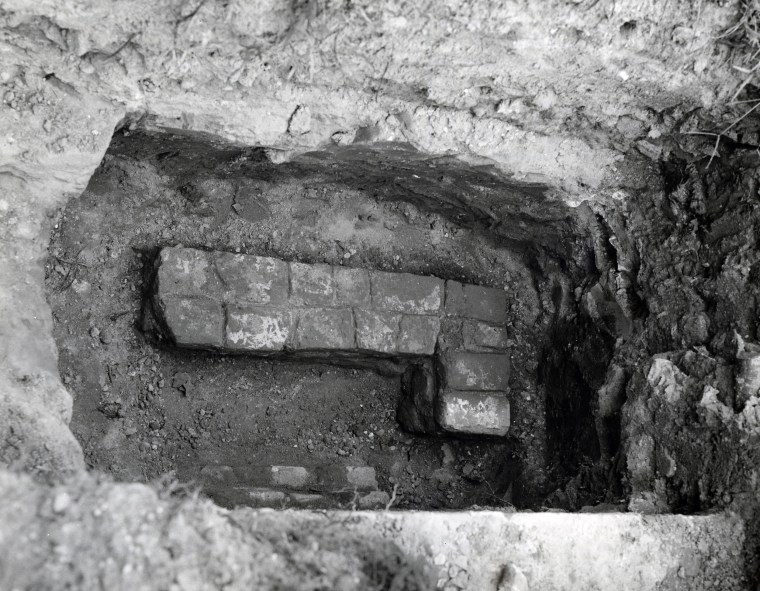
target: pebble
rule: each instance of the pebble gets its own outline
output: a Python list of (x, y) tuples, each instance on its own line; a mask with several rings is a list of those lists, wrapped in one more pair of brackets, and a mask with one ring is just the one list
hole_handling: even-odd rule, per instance
[(63, 513), (69, 506), (71, 502), (70, 496), (65, 492), (59, 492), (55, 497), (53, 501), (53, 511), (58, 514)]
[(90, 336), (94, 338), (98, 338), (100, 335), (100, 330), (96, 327), (92, 327), (89, 332)]

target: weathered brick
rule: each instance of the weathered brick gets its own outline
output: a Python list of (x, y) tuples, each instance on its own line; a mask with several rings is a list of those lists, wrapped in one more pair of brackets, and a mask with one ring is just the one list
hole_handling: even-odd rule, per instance
[(195, 296), (208, 297), (214, 299), (221, 295), (222, 288), (214, 269), (210, 254), (200, 250), (180, 247), (168, 247), (161, 250), (157, 277), (158, 281), (158, 291), (160, 295)]
[(286, 262), (274, 258), (240, 254), (224, 253), (218, 253), (215, 260), (216, 268), (227, 290), (227, 299), (234, 303), (245, 303), (268, 304), (283, 306), (287, 305), (288, 291), (288, 266)]
[(374, 468), (367, 466), (346, 466), (346, 479), (350, 487), (353, 487), (359, 490), (372, 490), (377, 489), (378, 485)]
[(445, 310), (447, 315), (457, 316), (486, 321), (496, 324), (506, 323), (507, 294), (504, 290), (468, 284), (463, 284), (449, 279), (446, 283), (446, 293)]
[(477, 350), (480, 348), (506, 349), (508, 340), (506, 327), (500, 326), (496, 326), (478, 321), (468, 320), (463, 324), (464, 340), (465, 346), (469, 349)]
[(292, 305), (309, 307), (330, 306), (334, 305), (335, 297), (335, 289), (331, 265), (321, 264), (290, 263), (290, 271), (291, 291), (290, 300)]
[(445, 384), (450, 390), (462, 390), (503, 391), (507, 390), (510, 372), (510, 362), (508, 354), (459, 352), (449, 352), (442, 356), (440, 362)]
[(356, 343), (359, 349), (390, 354), (396, 352), (401, 315), (383, 312), (359, 310), (355, 311), (356, 333)]
[(272, 486), (278, 487), (282, 487), (299, 490), (307, 487), (310, 479), (309, 471), (305, 467), (297, 466), (271, 466), (271, 480)]
[(276, 490), (269, 488), (260, 488), (253, 488), (248, 491), (248, 496), (251, 503), (255, 506), (278, 506), (286, 502), (287, 496), (285, 492)]
[(457, 433), (491, 435), (502, 436), (507, 434), (510, 424), (510, 406), (506, 394), (502, 392), (495, 392), (489, 393), (479, 392), (445, 391), (439, 395), (437, 407), (437, 417), (439, 425), (443, 430)]
[(370, 277), (373, 308), (380, 310), (414, 314), (434, 314), (440, 311), (443, 300), (444, 283), (440, 278), (416, 275), (405, 273), (370, 272)]
[(330, 499), (324, 495), (308, 493), (290, 493), (288, 499), (291, 503), (303, 508), (313, 508), (313, 509), (325, 507), (330, 504)]
[(325, 349), (334, 350), (355, 348), (353, 316), (351, 309), (309, 309), (300, 311), (296, 336), (296, 349), (313, 350)]
[(386, 508), (390, 503), (390, 497), (388, 493), (384, 491), (372, 491), (365, 495), (361, 496), (358, 500), (358, 505), (360, 509), (365, 509)]
[(336, 304), (340, 306), (369, 308), (371, 305), (369, 272), (364, 269), (349, 268), (336, 266), (333, 270), (336, 289)]
[(432, 355), (435, 351), (436, 344), (440, 330), (440, 318), (436, 316), (428, 316), (404, 315), (401, 320), (398, 342), (398, 352), (408, 354)]
[(294, 313), (289, 310), (250, 305), (234, 306), (229, 304), (226, 331), (226, 348), (234, 350), (265, 351), (282, 351), (291, 335), (294, 318)]
[(159, 306), (164, 320), (173, 339), (178, 346), (197, 348), (222, 348), (224, 341), (224, 312), (219, 302), (204, 298), (193, 299), (170, 296), (160, 298)]

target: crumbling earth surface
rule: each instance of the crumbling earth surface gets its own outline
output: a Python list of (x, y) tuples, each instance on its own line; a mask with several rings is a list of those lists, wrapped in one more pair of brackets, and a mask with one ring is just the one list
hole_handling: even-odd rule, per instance
[[(3, 465), (49, 483), (82, 474), (85, 454), (70, 430), (72, 395), (80, 386), (111, 395), (108, 371), (74, 371), (65, 386), (59, 377), (57, 337), (67, 339), (65, 326), (54, 323), (46, 297), (44, 268), (50, 239), (66, 240), (60, 210), (71, 198), (84, 216), (97, 183), (92, 177), (101, 162), (115, 130), (180, 128), (257, 148), (272, 164), (291, 161), (310, 149), (390, 141), (407, 142), (424, 154), (452, 154), (471, 165), (488, 163), (510, 180), (543, 184), (543, 205), (526, 218), (540, 221), (549, 207), (576, 207), (573, 226), (586, 232), (522, 235), (540, 246), (532, 259), (545, 277), (545, 326), (556, 336), (528, 370), (544, 391), (546, 435), (536, 454), (558, 465), (533, 481), (558, 485), (548, 503), (573, 510), (594, 502), (626, 499), (629, 510), (662, 512), (725, 509), (738, 512), (750, 525), (746, 561), (749, 577), (756, 576), (757, 420), (757, 123), (731, 99), (756, 100), (752, 84), (734, 97), (747, 75), (730, 67), (735, 49), (719, 38), (737, 18), (733, 3), (643, 2), (434, 3), (424, 8), (403, 3), (39, 2), (5, 1), (0, 4), (0, 129), (0, 360), (0, 457)], [(104, 242), (87, 268), (73, 244), (54, 245), (47, 272), (52, 304), (76, 297), (77, 272), (110, 273), (109, 285), (140, 269), (137, 255), (118, 249), (111, 268), (98, 260), (110, 255)], [(152, 357), (135, 346), (124, 359), (140, 388), (134, 390), (139, 428), (161, 425), (161, 388), (180, 398), (173, 375), (155, 375)], [(261, 215), (259, 207), (244, 203), (221, 212), (187, 194), (187, 207), (211, 207), (206, 238), (218, 249), (279, 244), (270, 225), (262, 237), (232, 233), (237, 243), (225, 243), (214, 226)], [(81, 316), (75, 321), (76, 343), (100, 361), (109, 355), (109, 330)], [(102, 314), (135, 313), (139, 288), (115, 291), (118, 311), (99, 304)], [(107, 413), (119, 413), (118, 401), (105, 397), (93, 429), (105, 437)], [(114, 318), (119, 347), (133, 326), (126, 314)], [(155, 194), (157, 211), (166, 214), (181, 194)], [(160, 435), (141, 435), (127, 443), (164, 449)], [(189, 402), (179, 422), (188, 434), (196, 409)], [(143, 485), (109, 485), (118, 497), (122, 490), (151, 495)], [(494, 224), (509, 228), (510, 208), (494, 214)], [(373, 263), (393, 265), (387, 250), (374, 253)], [(339, 247), (326, 253), (314, 240), (319, 256), (342, 257)], [(87, 459), (100, 466), (102, 459), (93, 445)], [(125, 519), (139, 509), (118, 507)], [(732, 127), (720, 138), (703, 134)], [(23, 477), (3, 476), (21, 488)], [(83, 495), (96, 486), (85, 478)], [(514, 245), (521, 236), (501, 234)], [(363, 572), (358, 560), (350, 577)], [(119, 475), (131, 479), (133, 466)]]

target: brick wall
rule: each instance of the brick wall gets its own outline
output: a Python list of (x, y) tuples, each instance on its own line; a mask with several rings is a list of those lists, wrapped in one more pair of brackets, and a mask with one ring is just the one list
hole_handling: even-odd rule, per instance
[(466, 284), (428, 276), (283, 261), (275, 258), (175, 247), (163, 249), (158, 257), (153, 306), (168, 337), (179, 347), (206, 349), (230, 353), (271, 354), (292, 354), (301, 352), (338, 353), (344, 355), (393, 357), (408, 360), (436, 356), (438, 401), (435, 412), (439, 428), (449, 432), (504, 435), (509, 427), (509, 404), (507, 398), (509, 371), (508, 340), (504, 323), (506, 319), (506, 293), (502, 290)]

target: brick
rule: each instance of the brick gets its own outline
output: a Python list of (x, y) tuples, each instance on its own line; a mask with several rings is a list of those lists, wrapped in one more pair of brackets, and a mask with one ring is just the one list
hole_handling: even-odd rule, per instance
[(160, 298), (159, 305), (163, 318), (173, 339), (178, 346), (193, 348), (221, 348), (224, 343), (224, 313), (220, 303), (209, 299), (192, 299), (169, 296)]
[(290, 272), (291, 290), (290, 301), (292, 305), (309, 307), (334, 306), (335, 290), (331, 265), (317, 264), (290, 263)]
[(257, 506), (261, 505), (266, 506), (280, 505), (286, 501), (287, 496), (284, 492), (268, 488), (253, 488), (248, 491), (248, 496), (251, 503)]
[(369, 271), (362, 269), (348, 268), (335, 266), (333, 269), (334, 278), (336, 289), (336, 302), (338, 306), (370, 308), (371, 306)]
[(476, 350), (479, 348), (506, 349), (508, 340), (506, 327), (500, 326), (496, 326), (482, 322), (469, 320), (465, 322), (463, 327), (465, 347), (472, 350)]
[(440, 427), (447, 432), (470, 434), (504, 436), (508, 433), (510, 422), (510, 406), (505, 392), (496, 392), (490, 393), (478, 392), (445, 391), (439, 395), (437, 407), (437, 417)]
[(387, 507), (390, 502), (390, 497), (388, 493), (384, 491), (372, 491), (365, 495), (361, 496), (358, 500), (358, 505), (360, 509), (370, 509), (383, 508)]
[(445, 384), (449, 389), (462, 390), (503, 391), (507, 390), (510, 371), (510, 362), (508, 354), (461, 352), (449, 352), (442, 356), (440, 362)]
[(271, 466), (271, 480), (272, 486), (278, 487), (282, 487), (299, 490), (307, 487), (310, 479), (309, 471), (305, 468), (300, 466)]
[(323, 495), (319, 494), (305, 493), (289, 493), (289, 499), (292, 503), (301, 507), (312, 508), (318, 508), (329, 504), (329, 499)]
[(292, 311), (259, 306), (247, 305), (237, 306), (229, 305), (226, 332), (226, 348), (233, 350), (266, 351), (279, 351), (283, 350), (291, 335), (294, 315)]
[(350, 309), (309, 309), (300, 311), (297, 329), (296, 340), (296, 348), (303, 350), (307, 349), (312, 350), (326, 349), (330, 350), (351, 349), (355, 348), (353, 315)]
[(367, 466), (346, 466), (346, 479), (349, 486), (359, 490), (373, 490), (377, 489), (378, 485), (374, 468)]
[(370, 272), (370, 277), (373, 309), (414, 314), (433, 314), (439, 312), (443, 301), (444, 285), (443, 280), (435, 277), (422, 276), (405, 273)]
[(506, 322), (507, 295), (504, 290), (461, 283), (449, 280), (446, 283), (446, 292), (445, 311), (447, 315), (457, 316), (490, 322), (496, 324), (502, 324)]
[(355, 310), (356, 334), (356, 344), (359, 349), (383, 353), (395, 353), (396, 351), (401, 315), (397, 314), (373, 311)]
[(283, 306), (287, 305), (288, 291), (288, 266), (286, 262), (274, 258), (240, 254), (224, 253), (217, 253), (215, 260), (216, 268), (227, 290), (227, 300), (236, 303), (245, 303), (268, 304)]
[(208, 297), (214, 299), (221, 296), (222, 290), (221, 284), (215, 272), (210, 254), (200, 250), (177, 247), (163, 248), (159, 256), (157, 277), (158, 283), (158, 293), (163, 296), (168, 295)]
[(401, 320), (398, 344), (398, 352), (406, 354), (432, 355), (435, 351), (436, 344), (440, 330), (440, 318), (436, 316), (426, 316), (404, 315)]

